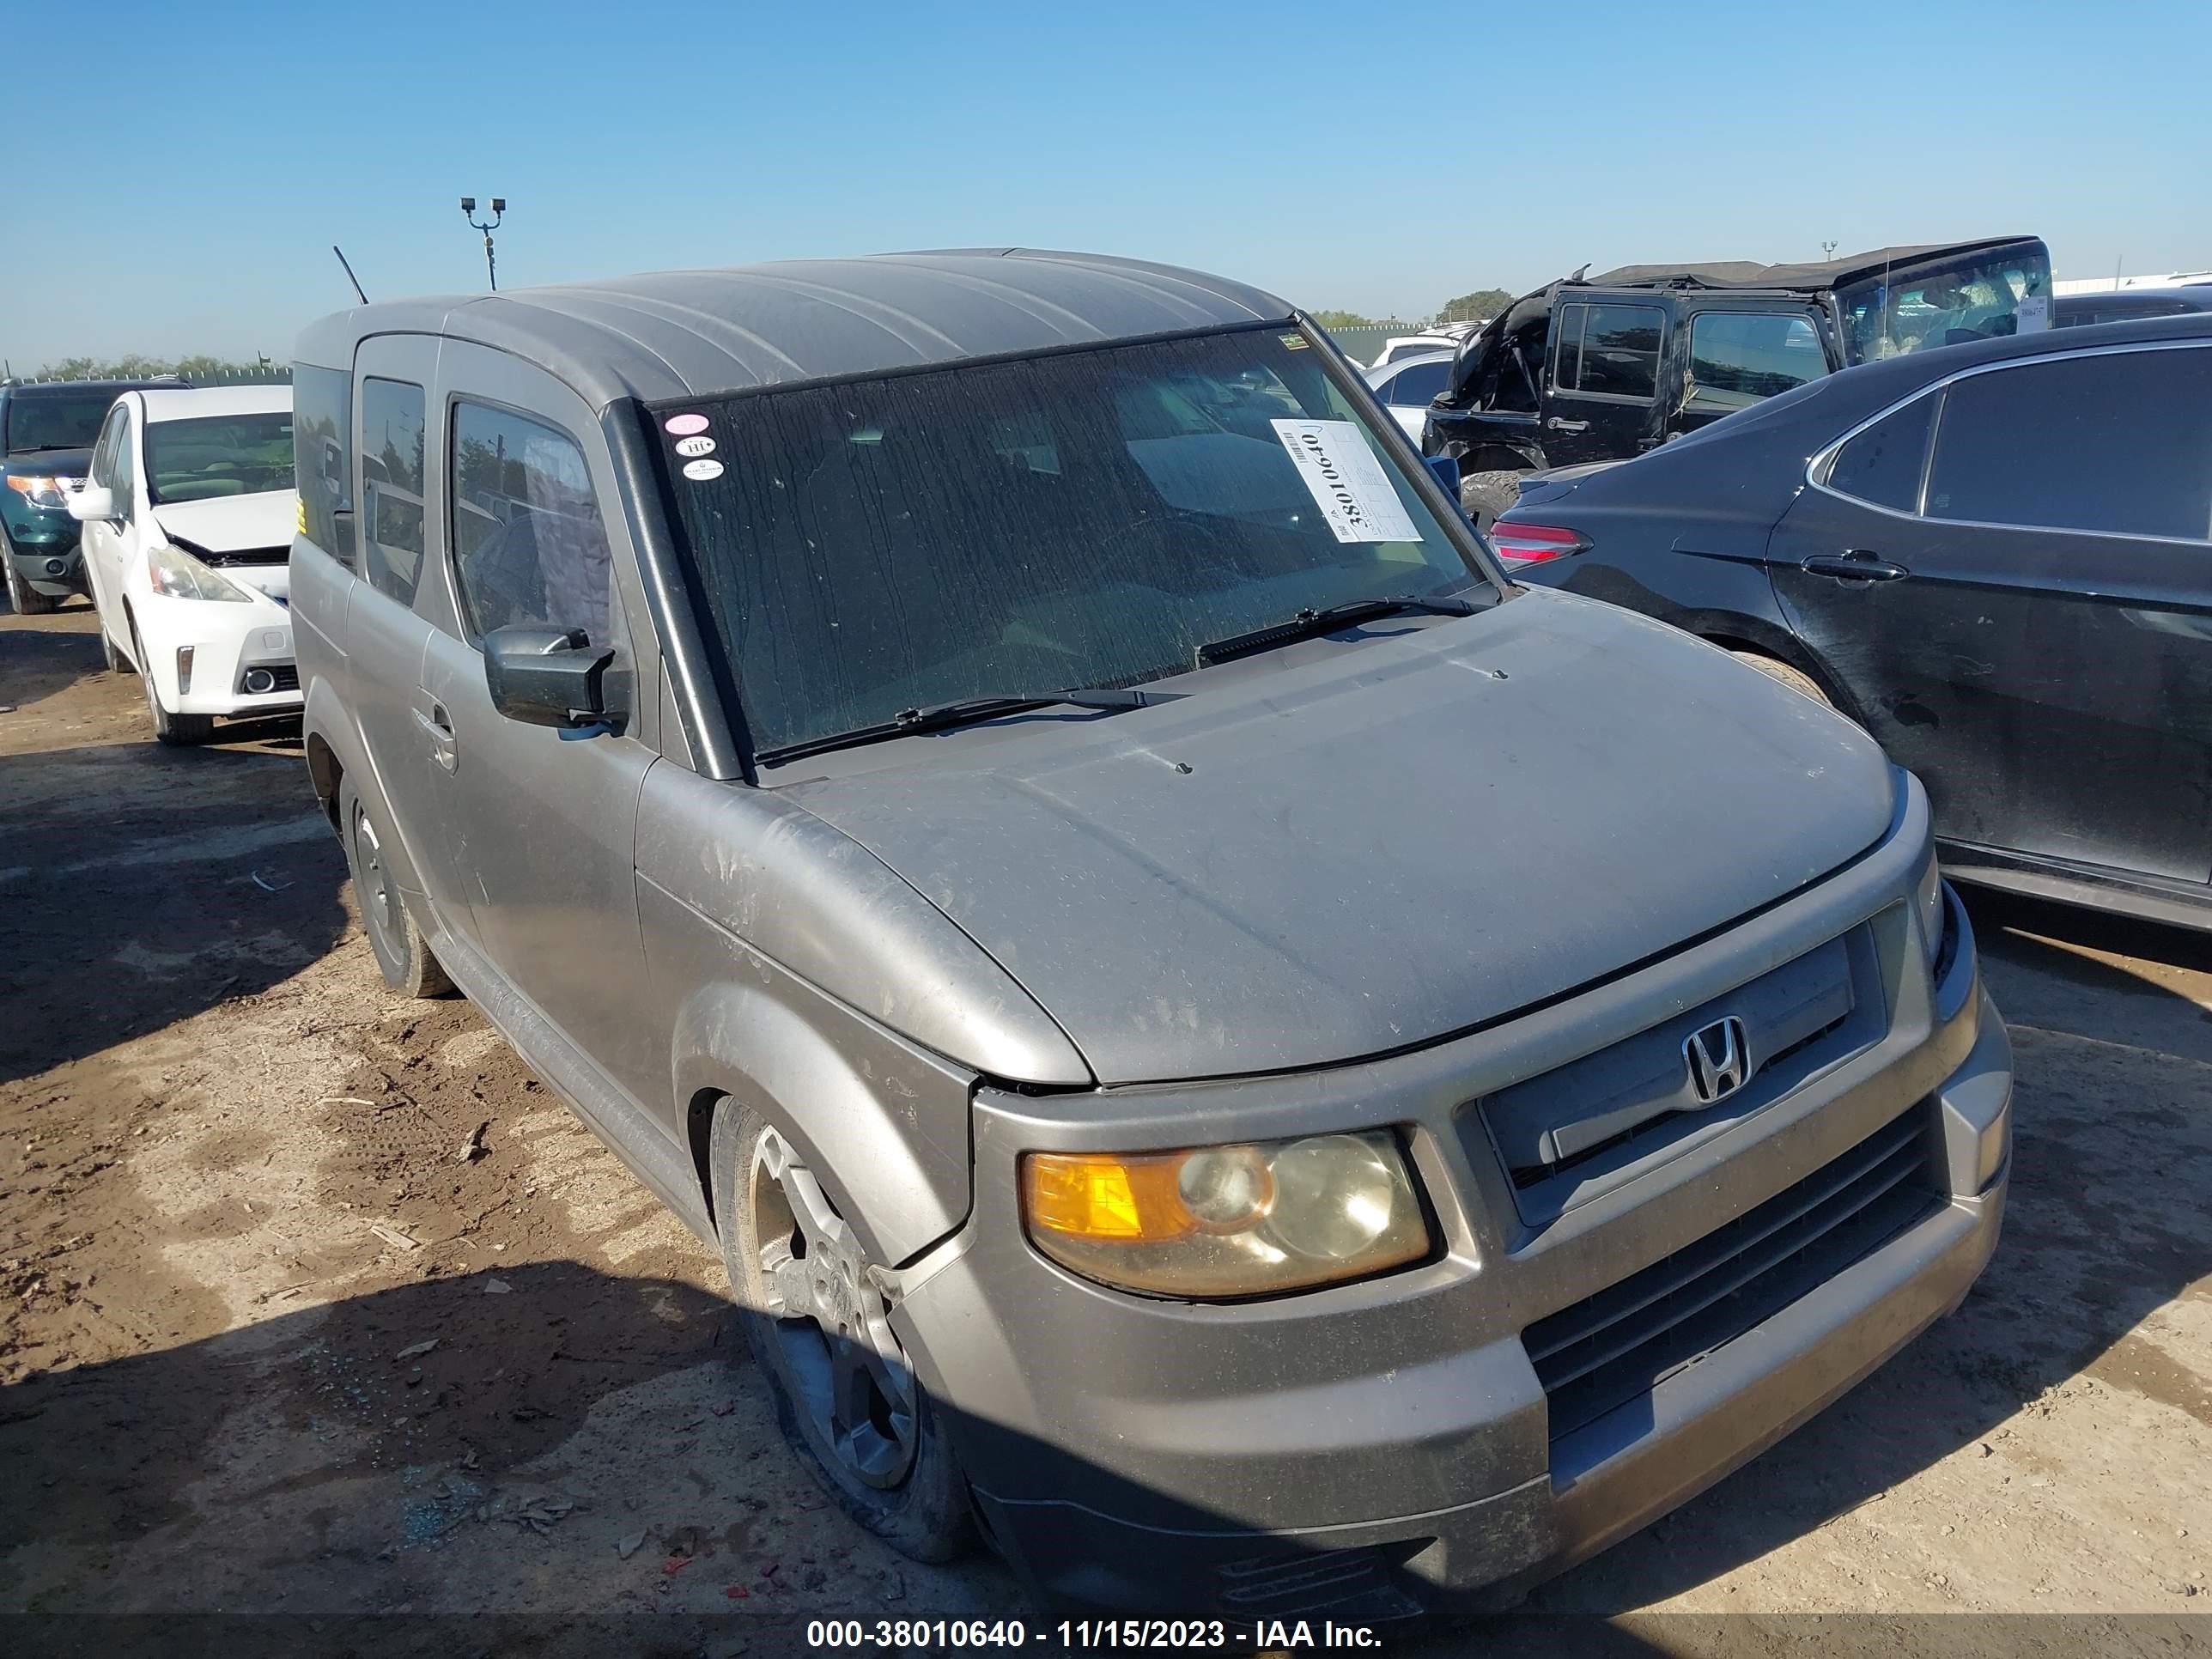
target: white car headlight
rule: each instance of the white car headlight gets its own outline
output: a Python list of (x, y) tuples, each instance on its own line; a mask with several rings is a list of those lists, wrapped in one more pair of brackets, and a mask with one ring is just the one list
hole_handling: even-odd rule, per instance
[(170, 597), (224, 602), (250, 602), (249, 595), (240, 586), (177, 547), (157, 540), (148, 546), (147, 554), (149, 579), (155, 592)]
[(1268, 1295), (1365, 1276), (1422, 1259), (1433, 1249), (1430, 1229), (1402, 1151), (1388, 1132), (1365, 1132), (1141, 1154), (1026, 1153), (1022, 1161), (1023, 1212), (1029, 1236), (1044, 1255), (1076, 1273), (1109, 1285), (1169, 1296), (1218, 1297)]

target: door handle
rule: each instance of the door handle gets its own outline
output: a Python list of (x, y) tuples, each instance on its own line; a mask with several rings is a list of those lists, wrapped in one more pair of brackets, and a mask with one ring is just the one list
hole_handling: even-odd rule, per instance
[(1586, 421), (1571, 421), (1560, 416), (1554, 416), (1547, 418), (1544, 423), (1547, 428), (1569, 433), (1579, 433), (1586, 430), (1589, 423)]
[(1861, 550), (1850, 550), (1841, 555), (1814, 555), (1803, 559), (1800, 568), (1808, 573), (1847, 581), (1867, 582), (1891, 581), (1906, 577), (1911, 574), (1907, 568)]
[(457, 768), (455, 736), (447, 713), (441, 704), (436, 704), (428, 714), (419, 708), (412, 710), (414, 721), (432, 738), (432, 757), (442, 768), (451, 773)]

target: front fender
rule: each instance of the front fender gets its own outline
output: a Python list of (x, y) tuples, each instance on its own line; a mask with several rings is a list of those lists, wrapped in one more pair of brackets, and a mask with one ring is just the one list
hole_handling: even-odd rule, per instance
[[(672, 1098), (690, 1110), (694, 1157), (706, 1156), (705, 1113), (723, 1097), (758, 1109), (800, 1153), (878, 1263), (901, 1265), (961, 1224), (969, 1207), (969, 1101), (976, 1074), (928, 1052), (806, 983), (654, 885), (640, 882), (640, 911), (657, 978), (692, 988), (678, 1011), (671, 1038)], [(711, 1194), (711, 1178), (702, 1167), (702, 1191)]]

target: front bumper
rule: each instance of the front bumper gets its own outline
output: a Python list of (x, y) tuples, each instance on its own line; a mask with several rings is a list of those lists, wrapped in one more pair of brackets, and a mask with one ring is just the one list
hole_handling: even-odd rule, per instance
[[(1528, 1075), (1533, 1055), (1590, 1009), (1568, 1005), (1493, 1031), (1326, 1078), (1216, 1085), (1157, 1102), (1085, 1096), (1080, 1117), (1062, 1101), (985, 1098), (977, 1109), (975, 1210), (958, 1246), (915, 1274), (896, 1316), (923, 1382), (943, 1406), (987, 1526), (1017, 1568), (1048, 1595), (1090, 1605), (1374, 1620), (1504, 1601), (1655, 1520), (1778, 1440), (1876, 1368), (1964, 1297), (1994, 1249), (2002, 1218), (2010, 1133), (2011, 1056), (1955, 896), (1947, 902), (1958, 941), (1941, 983), (1931, 983), (1909, 908), (1910, 860), (1881, 848), (1846, 877), (1665, 963), (1587, 995), (1621, 1023), (1702, 987), (1698, 974), (1776, 959), (1848, 916), (1873, 920), (1896, 975), (1884, 1037), (1689, 1151), (1534, 1231), (1513, 1222), (1514, 1202), (1452, 1127), (1483, 1075)], [(1174, 1145), (1261, 1136), (1240, 1097), (1272, 1094), (1275, 1135), (1358, 1126), (1359, 1104), (1402, 1128), (1446, 1239), (1440, 1260), (1366, 1283), (1244, 1305), (1203, 1305), (1126, 1297), (1061, 1273), (1022, 1242), (1014, 1169), (1025, 1147)], [(1883, 1135), (1914, 1163), (1909, 1218), (1635, 1398), (1559, 1434), (1526, 1336), (1531, 1327), (1761, 1215)]]
[[(238, 605), (172, 599), (138, 601), (141, 635), (164, 706), (173, 713), (238, 717), (289, 713), (302, 707), (289, 615), (273, 602)], [(246, 686), (258, 670), (276, 682), (266, 692), (249, 691)], [(179, 649), (189, 646), (192, 660), (188, 686), (180, 670)]]
[(83, 573), (77, 526), (70, 520), (59, 526), (34, 525), (20, 528), (12, 523), (6, 527), (5, 551), (18, 577), (35, 591), (53, 599), (88, 592)]

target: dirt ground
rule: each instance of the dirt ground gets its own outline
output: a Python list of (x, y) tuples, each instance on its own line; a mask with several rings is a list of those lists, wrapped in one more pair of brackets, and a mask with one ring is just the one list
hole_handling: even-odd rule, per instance
[[(102, 672), (91, 612), (0, 620), (0, 1615), (55, 1650), (119, 1651), (113, 1624), (86, 1638), (85, 1615), (144, 1615), (154, 1649), (188, 1647), (195, 1614), (296, 1615), (313, 1631), (351, 1614), (516, 1615), (543, 1644), (599, 1620), (574, 1651), (771, 1652), (798, 1645), (792, 1615), (1002, 1616), (1024, 1610), (1017, 1585), (990, 1561), (927, 1570), (895, 1558), (830, 1511), (783, 1449), (728, 1316), (720, 1265), (550, 1097), (465, 1001), (403, 1004), (385, 994), (355, 920), (338, 848), (314, 811), (293, 728), (244, 726), (198, 752), (158, 749), (134, 680)], [(1916, 1613), (2199, 1614), (2212, 1595), (2212, 940), (1977, 899), (1974, 916), (2018, 1055), (2016, 1176), (1998, 1259), (1964, 1308), (1819, 1420), (1673, 1517), (1539, 1592), (1536, 1610), (1605, 1614), (1633, 1650), (1771, 1652), (1799, 1614), (1900, 1632)], [(2061, 1622), (2071, 1652), (2100, 1630), (2133, 1652), (2198, 1646), (2204, 1621), (2125, 1619), (2109, 1626)]]

